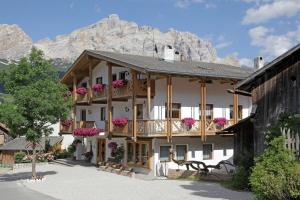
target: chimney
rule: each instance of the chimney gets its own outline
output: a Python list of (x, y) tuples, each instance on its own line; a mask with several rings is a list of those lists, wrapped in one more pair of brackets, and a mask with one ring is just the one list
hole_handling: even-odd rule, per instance
[(173, 46), (167, 45), (165, 46), (164, 47), (164, 60), (168, 62), (174, 62), (175, 57), (175, 53), (173, 48), (171, 47)]
[(264, 62), (263, 57), (259, 56), (255, 58), (254, 59), (254, 68), (257, 70), (263, 67), (264, 66)]

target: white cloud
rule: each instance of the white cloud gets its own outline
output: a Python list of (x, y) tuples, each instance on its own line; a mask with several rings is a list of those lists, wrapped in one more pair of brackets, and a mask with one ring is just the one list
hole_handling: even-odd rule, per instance
[(267, 22), (270, 20), (282, 17), (291, 17), (297, 15), (300, 11), (300, 1), (298, 0), (271, 0), (273, 1), (267, 0), (244, 0), (242, 1), (251, 2), (256, 2), (257, 4), (256, 8), (251, 8), (246, 11), (246, 14), (242, 22), (244, 24), (258, 24)]
[(216, 4), (215, 4), (211, 2), (207, 2), (207, 0), (176, 0), (175, 4), (174, 5), (175, 7), (182, 8), (187, 8), (193, 4), (203, 4), (206, 9), (215, 8), (217, 7)]
[(239, 61), (240, 65), (243, 66), (250, 67), (254, 67), (254, 61), (248, 58), (240, 58)]
[(217, 42), (215, 46), (216, 49), (222, 49), (232, 45), (232, 42), (231, 41), (227, 41), (224, 35), (220, 35), (217, 39)]
[(296, 30), (288, 32), (285, 34), (276, 34), (275, 35), (274, 30), (261, 26), (256, 27), (249, 30), (249, 35), (251, 39), (251, 45), (261, 48), (261, 49), (260, 53), (268, 59), (271, 59), (278, 56), (287, 51), (295, 45), (300, 42), (300, 24), (296, 29)]

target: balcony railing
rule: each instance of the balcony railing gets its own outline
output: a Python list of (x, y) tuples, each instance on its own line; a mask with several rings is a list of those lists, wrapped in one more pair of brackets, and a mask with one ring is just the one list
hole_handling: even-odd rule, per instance
[(76, 128), (95, 128), (96, 126), (96, 125), (95, 121), (77, 121), (76, 124)]
[(105, 100), (107, 97), (107, 91), (106, 87), (101, 91), (93, 91), (93, 100), (97, 101), (98, 100)]
[[(167, 120), (137, 120), (137, 135), (140, 136), (148, 136), (152, 137), (159, 136), (166, 136), (167, 132)], [(184, 125), (181, 120), (173, 119), (172, 122), (172, 135), (175, 136), (195, 136), (200, 135), (201, 120), (196, 120), (195, 124), (194, 125), (189, 127), (189, 126)], [(206, 123), (206, 135), (215, 135), (216, 132), (226, 128), (231, 125), (233, 124), (233, 120), (227, 120), (227, 123), (223, 126), (219, 126), (212, 121), (214, 120), (207, 120)], [(127, 136), (131, 137), (132, 135), (132, 122), (130, 119), (127, 124), (123, 127), (117, 127), (113, 126), (113, 134), (118, 135)]]
[(86, 94), (76, 94), (77, 97), (76, 102), (77, 103), (89, 103), (91, 95), (91, 93), (89, 89), (88, 89)]
[(65, 134), (71, 134), (73, 131), (73, 124), (74, 123), (70, 124), (70, 126), (65, 126), (61, 123), (63, 122), (60, 122), (60, 133)]
[[(113, 88), (112, 93), (112, 97), (115, 98), (127, 98), (132, 96), (133, 86), (133, 81), (128, 81), (126, 86), (117, 88)], [(146, 97), (147, 95), (147, 80), (138, 80), (137, 79), (135, 89), (136, 87), (136, 96), (141, 97)], [(153, 79), (151, 82), (151, 96), (154, 96), (155, 94), (155, 83)]]

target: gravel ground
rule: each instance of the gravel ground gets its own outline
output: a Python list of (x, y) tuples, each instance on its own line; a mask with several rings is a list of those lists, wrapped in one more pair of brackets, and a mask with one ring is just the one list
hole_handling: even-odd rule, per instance
[(38, 171), (46, 178), (41, 182), (37, 182), (33, 183), (26, 180), (26, 174), (30, 173), (30, 168), (16, 170), (13, 174), (19, 178), (24, 176), (23, 180), (19, 180), (24, 186), (49, 196), (63, 200), (80, 200), (84, 199), (93, 200), (121, 200), (141, 200), (139, 199), (148, 200), (183, 200), (181, 199), (190, 200), (209, 200), (214, 199), (247, 200), (252, 198), (251, 193), (245, 192), (238, 192), (227, 189), (215, 183), (174, 180), (143, 180), (131, 178), (100, 171), (97, 171), (95, 167), (77, 166), (71, 167), (52, 164), (53, 165), (39, 166)]

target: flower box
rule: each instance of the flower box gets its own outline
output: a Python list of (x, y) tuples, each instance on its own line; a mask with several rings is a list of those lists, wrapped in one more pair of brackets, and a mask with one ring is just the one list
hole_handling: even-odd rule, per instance
[(69, 128), (72, 124), (73, 120), (69, 119), (70, 120), (65, 120), (61, 122), (61, 125), (64, 127)]
[(116, 80), (112, 82), (113, 89), (114, 88), (118, 88), (125, 87), (127, 85), (127, 81), (122, 79), (118, 80)]
[(212, 121), (216, 124), (216, 128), (219, 129), (225, 128), (223, 127), (225, 126), (227, 122), (226, 118), (222, 117), (220, 118), (216, 118)]
[(102, 84), (98, 83), (99, 84), (95, 84), (92, 86), (92, 90), (95, 92), (99, 92), (103, 91), (103, 90), (105, 86), (106, 85)]
[(192, 118), (184, 118), (183, 120), (182, 118), (182, 123), (187, 126), (189, 127), (193, 126), (196, 122), (196, 120)]
[(87, 88), (83, 87), (80, 87), (76, 89), (76, 93), (80, 95), (85, 95), (87, 92)]
[(112, 121), (113, 125), (117, 127), (117, 128), (121, 128), (125, 126), (128, 122), (128, 118), (122, 117), (118, 118), (114, 118)]
[(73, 133), (76, 136), (81, 136), (86, 137), (98, 135), (101, 131), (103, 131), (102, 129), (96, 128), (76, 128)]

